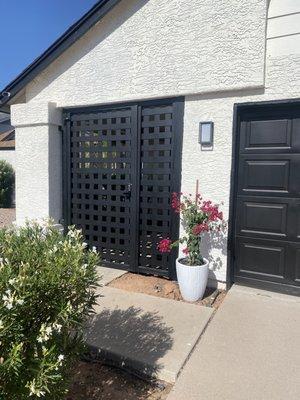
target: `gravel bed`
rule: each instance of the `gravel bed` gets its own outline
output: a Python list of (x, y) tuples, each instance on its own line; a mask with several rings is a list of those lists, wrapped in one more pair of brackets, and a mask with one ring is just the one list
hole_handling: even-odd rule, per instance
[(2, 227), (11, 225), (15, 219), (15, 209), (13, 208), (5, 209), (7, 208), (0, 208), (0, 228)]

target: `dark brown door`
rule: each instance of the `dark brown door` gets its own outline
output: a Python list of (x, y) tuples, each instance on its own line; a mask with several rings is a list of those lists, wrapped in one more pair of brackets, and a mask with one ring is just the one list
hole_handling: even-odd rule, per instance
[(168, 254), (162, 255), (157, 252), (157, 245), (161, 238), (170, 237), (175, 238), (178, 230), (178, 221), (170, 212), (170, 199), (172, 191), (180, 191), (181, 140), (182, 130), (182, 101), (166, 100), (147, 103), (133, 104), (110, 107), (85, 108), (66, 111), (65, 147), (65, 216), (67, 224), (73, 224), (82, 229), (87, 242), (91, 246), (96, 246), (101, 254), (103, 263), (108, 266), (134, 271), (174, 277), (173, 259)]
[(296, 294), (300, 293), (300, 120), (300, 108), (289, 105), (274, 106), (254, 107), (247, 109), (240, 113), (239, 124), (237, 185), (235, 201), (235, 258), (234, 281)]

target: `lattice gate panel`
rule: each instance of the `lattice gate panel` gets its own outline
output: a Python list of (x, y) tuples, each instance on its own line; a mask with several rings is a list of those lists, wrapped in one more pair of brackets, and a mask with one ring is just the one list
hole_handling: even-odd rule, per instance
[(178, 232), (178, 217), (170, 210), (170, 200), (172, 191), (180, 191), (181, 140), (183, 115), (182, 101), (167, 100), (111, 107), (94, 107), (65, 111), (67, 124), (64, 137), (65, 173), (64, 215), (67, 224), (73, 224), (82, 229), (89, 246), (96, 246), (102, 256), (102, 262), (109, 266), (144, 273), (174, 277), (174, 258), (177, 254), (160, 254), (157, 249), (157, 245), (162, 238), (175, 238)]
[(140, 183), (139, 245), (139, 258), (138, 263), (140, 271), (162, 275), (168, 275), (170, 266), (170, 255), (166, 254), (160, 254), (157, 249), (158, 242), (163, 238), (171, 237), (171, 218), (170, 201), (172, 186), (173, 152), (173, 108), (170, 104), (169, 106), (151, 107), (142, 107), (141, 135), (140, 174), (141, 178)]
[(81, 228), (89, 245), (97, 247), (101, 254), (103, 261), (112, 266), (130, 269), (133, 260), (132, 255), (132, 199), (131, 195), (132, 169), (136, 157), (131, 154), (135, 149), (135, 138), (133, 141), (133, 120), (131, 107), (122, 109), (110, 110), (80, 114), (71, 115), (70, 139), (71, 169), (71, 223)]

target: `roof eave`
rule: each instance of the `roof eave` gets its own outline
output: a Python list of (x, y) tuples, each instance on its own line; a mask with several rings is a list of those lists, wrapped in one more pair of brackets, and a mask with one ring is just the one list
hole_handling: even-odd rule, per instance
[(0, 108), (1, 108), (10, 101), (15, 96), (33, 79), (40, 73), (73, 44), (101, 19), (117, 4), (122, 0), (100, 0), (80, 19), (74, 24), (60, 37), (40, 56), (35, 60), (19, 75), (0, 92)]

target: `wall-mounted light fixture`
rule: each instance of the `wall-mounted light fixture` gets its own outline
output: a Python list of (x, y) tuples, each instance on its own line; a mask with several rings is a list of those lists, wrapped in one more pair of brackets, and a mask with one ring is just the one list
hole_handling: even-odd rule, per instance
[(214, 127), (214, 123), (210, 121), (205, 121), (207, 122), (200, 122), (199, 131), (199, 142), (202, 146), (211, 147), (213, 146), (213, 139)]

